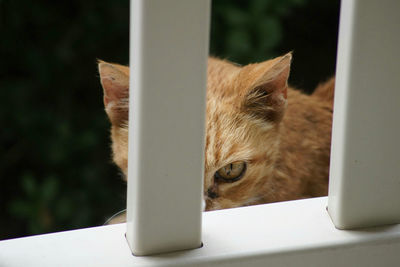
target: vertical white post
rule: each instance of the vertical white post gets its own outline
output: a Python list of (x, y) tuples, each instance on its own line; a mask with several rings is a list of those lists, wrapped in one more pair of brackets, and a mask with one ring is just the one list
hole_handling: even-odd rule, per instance
[(400, 219), (400, 51), (400, 1), (392, 0), (377, 1), (373, 0), (343, 0), (341, 9), (334, 113), (332, 143), (329, 196), (328, 210), (334, 223), (339, 229), (345, 229), (399, 223)]
[(210, 0), (131, 0), (131, 31), (130, 64), (131, 70), (130, 97), (129, 148), (127, 222), (127, 239), (132, 251), (136, 255), (145, 255), (201, 247), (201, 210), (204, 144), (204, 126), (206, 83), (206, 66), (207, 62), (210, 10)]

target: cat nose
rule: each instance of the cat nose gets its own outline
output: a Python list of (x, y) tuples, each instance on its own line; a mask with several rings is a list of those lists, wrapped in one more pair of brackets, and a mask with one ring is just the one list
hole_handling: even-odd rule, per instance
[(207, 190), (207, 196), (212, 199), (214, 199), (218, 197), (218, 194), (210, 188)]

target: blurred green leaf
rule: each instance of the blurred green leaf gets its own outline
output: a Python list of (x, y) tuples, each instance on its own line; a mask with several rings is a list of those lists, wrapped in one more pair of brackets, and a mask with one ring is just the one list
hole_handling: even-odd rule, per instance
[(20, 200), (16, 200), (12, 202), (11, 201), (9, 208), (10, 212), (14, 215), (19, 217), (26, 218), (30, 216), (31, 212), (32, 211), (30, 206), (28, 205), (26, 201)]
[(58, 189), (58, 182), (55, 177), (51, 176), (49, 176), (44, 182), (41, 188), (41, 200), (45, 203), (52, 203), (56, 197), (56, 196)]
[(22, 187), (27, 195), (31, 197), (33, 197), (36, 192), (37, 188), (36, 183), (34, 176), (30, 173), (28, 172), (23, 175), (22, 178), (21, 183), (22, 181)]

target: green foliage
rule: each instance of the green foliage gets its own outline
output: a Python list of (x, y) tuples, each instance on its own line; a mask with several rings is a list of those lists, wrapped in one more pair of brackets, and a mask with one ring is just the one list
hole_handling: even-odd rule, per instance
[[(0, 221), (0, 239), (99, 225), (109, 216), (125, 207), (125, 186), (117, 169), (111, 162), (109, 143), (109, 123), (103, 110), (102, 92), (97, 73), (96, 59), (128, 64), (129, 30), (129, 0), (44, 1), (0, 0), (0, 93), (1, 105), (0, 120), (2, 127), (0, 134), (0, 208), (3, 212)], [(338, 1), (296, 0), (213, 0), (210, 54), (227, 58), (242, 64), (264, 60), (294, 50), (294, 63), (291, 77), (294, 84), (312, 88), (319, 81), (334, 73), (338, 10)]]
[(0, 30), (2, 37), (0, 44), (1, 63), (0, 68), (0, 96), (2, 100), (0, 119), (3, 128), (0, 134), (0, 183), (0, 203), (3, 213), (0, 220), (0, 239), (4, 238), (99, 225), (125, 205), (125, 186), (116, 168), (111, 163), (109, 143), (109, 124), (103, 111), (102, 90), (98, 79), (96, 58), (124, 63), (128, 63), (129, 27), (129, 1), (89, 1), (47, 2), (13, 1), (0, 1)]
[(245, 1), (237, 1), (232, 5), (232, 1), (227, 0), (223, 1), (214, 1), (213, 10), (212, 40), (211, 45), (211, 51), (217, 55), (225, 57), (237, 62), (245, 63), (249, 61), (257, 61), (273, 57), (278, 55), (278, 48), (282, 41), (283, 31), (282, 19), (290, 16), (294, 8), (303, 6), (309, 1), (305, 0), (292, 0), (270, 1), (261, 0)]

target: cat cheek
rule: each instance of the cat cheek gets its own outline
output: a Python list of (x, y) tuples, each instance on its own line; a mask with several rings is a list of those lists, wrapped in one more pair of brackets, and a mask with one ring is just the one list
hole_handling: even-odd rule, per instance
[(206, 209), (206, 202), (204, 198), (202, 200), (202, 211), (205, 211)]
[(205, 207), (204, 211), (208, 211), (217, 210), (221, 208), (218, 202), (207, 197), (205, 197), (205, 199), (204, 203)]

